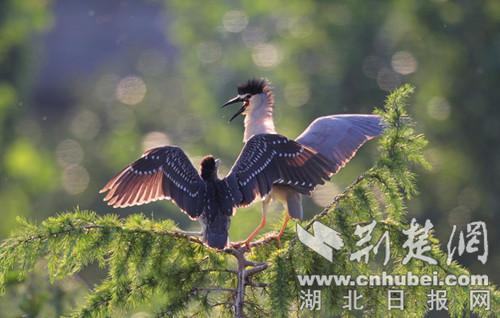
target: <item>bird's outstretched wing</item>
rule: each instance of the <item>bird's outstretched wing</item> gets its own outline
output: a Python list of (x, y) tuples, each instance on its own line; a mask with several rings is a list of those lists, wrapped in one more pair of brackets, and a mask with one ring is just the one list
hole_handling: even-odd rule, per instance
[(173, 146), (166, 146), (149, 150), (139, 159), (128, 166), (106, 184), (100, 192), (108, 192), (104, 200), (113, 207), (124, 207), (143, 204), (162, 199), (171, 199), (184, 211), (193, 218), (199, 216), (203, 210), (205, 191), (205, 184), (185, 153), (180, 148)]
[(334, 115), (317, 118), (308, 127), (296, 140), (300, 144), (311, 148), (324, 156), (335, 165), (332, 172), (335, 173), (339, 170), (355, 155), (357, 150), (366, 142), (371, 139), (380, 135), (384, 129), (384, 125), (380, 116), (374, 115)]
[(249, 204), (258, 196), (263, 197), (269, 193), (273, 184), (287, 185), (302, 193), (307, 194), (318, 184), (322, 184), (329, 178), (332, 167), (332, 163), (315, 151), (283, 136), (276, 134), (261, 134), (252, 136), (245, 145), (235, 163), (225, 179), (229, 187), (233, 201), (235, 206), (244, 206)]

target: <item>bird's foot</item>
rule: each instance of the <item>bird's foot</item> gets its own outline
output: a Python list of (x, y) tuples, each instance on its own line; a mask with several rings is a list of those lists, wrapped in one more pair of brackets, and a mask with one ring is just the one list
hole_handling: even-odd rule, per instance
[(250, 246), (251, 240), (247, 240), (249, 239), (241, 241), (235, 242), (230, 242), (229, 245), (230, 248), (238, 249), (242, 247), (242, 246), (246, 246), (248, 249)]
[(266, 235), (266, 239), (275, 240), (276, 240), (279, 248), (281, 248), (281, 239), (284, 233), (284, 231), (279, 231), (281, 232), (271, 232)]
[(237, 249), (241, 247), (242, 243), (242, 241), (237, 241), (239, 242), (230, 242), (228, 245), (229, 248), (232, 248)]
[(290, 218), (287, 212), (285, 215), (284, 221), (280, 229), (279, 234), (278, 232), (275, 236), (276, 241), (277, 239), (278, 245), (281, 249), (281, 238), (284, 234), (287, 227), (288, 222), (290, 219)]

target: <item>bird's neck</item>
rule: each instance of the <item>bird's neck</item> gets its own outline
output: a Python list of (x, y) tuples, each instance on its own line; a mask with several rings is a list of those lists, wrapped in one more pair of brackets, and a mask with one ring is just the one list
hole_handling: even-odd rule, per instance
[(269, 91), (254, 96), (250, 99), (250, 103), (245, 112), (245, 117), (244, 124), (245, 128), (243, 141), (246, 142), (254, 135), (259, 134), (274, 134), (276, 133), (273, 116), (274, 103), (272, 93)]
[(218, 173), (217, 168), (215, 168), (209, 167), (211, 168), (204, 167), (202, 166), (201, 172), (201, 176), (204, 181), (208, 182), (212, 182), (218, 180)]
[(216, 173), (213, 173), (213, 174), (206, 176), (207, 175), (203, 176), (202, 175), (202, 179), (206, 182), (212, 182), (212, 183), (218, 180), (218, 177)]

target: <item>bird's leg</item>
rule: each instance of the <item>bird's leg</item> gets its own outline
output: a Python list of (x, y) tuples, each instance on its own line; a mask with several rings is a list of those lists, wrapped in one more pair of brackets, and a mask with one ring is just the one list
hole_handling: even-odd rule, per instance
[(247, 245), (257, 236), (260, 231), (265, 225), (266, 223), (267, 211), (270, 200), (270, 196), (262, 202), (262, 215), (261, 222), (247, 238), (244, 242), (245, 245)]
[(233, 246), (249, 245), (252, 240), (257, 236), (261, 229), (265, 226), (268, 207), (271, 200), (270, 196), (267, 196), (262, 202), (262, 216), (260, 224), (256, 227), (244, 241), (235, 243), (234, 242)]
[(290, 217), (288, 211), (285, 211), (285, 215), (283, 223), (278, 234), (277, 234), (272, 235), (272, 238), (276, 239), (278, 242), (278, 244), (281, 248), (281, 238), (283, 235), (286, 229), (288, 222), (290, 219)]
[(286, 229), (288, 221), (290, 220), (290, 217), (288, 211), (285, 211), (285, 216), (284, 221), (280, 230), (276, 238), (277, 238), (278, 242), (279, 241), (283, 235)]

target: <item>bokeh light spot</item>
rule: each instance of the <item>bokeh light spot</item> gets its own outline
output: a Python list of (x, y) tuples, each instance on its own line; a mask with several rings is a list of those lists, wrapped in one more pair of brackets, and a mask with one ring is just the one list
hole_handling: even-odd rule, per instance
[(135, 105), (141, 102), (144, 98), (147, 90), (145, 82), (140, 77), (134, 76), (128, 76), (120, 80), (116, 88), (116, 98), (121, 102), (128, 105)]
[(267, 68), (271, 68), (277, 66), (281, 62), (282, 58), (281, 52), (275, 45), (271, 44), (257, 44), (253, 50), (252, 57), (255, 64), (260, 67)]
[(391, 63), (392, 68), (398, 73), (403, 75), (407, 75), (413, 73), (417, 70), (418, 65), (417, 61), (414, 56), (410, 53), (405, 51), (399, 51), (392, 56)]
[(87, 110), (83, 110), (76, 115), (71, 122), (70, 129), (73, 134), (78, 138), (84, 140), (91, 140), (95, 138), (99, 132), (101, 126), (101, 122), (98, 116), (94, 112)]
[(152, 148), (169, 145), (170, 143), (170, 139), (165, 133), (156, 131), (154, 131), (145, 135), (142, 141), (142, 146), (144, 151)]
[(301, 106), (305, 104), (309, 101), (310, 97), (310, 90), (308, 86), (304, 83), (292, 83), (285, 86), (284, 92), (284, 96), (286, 101), (290, 106), (294, 106), (296, 107)]
[(400, 75), (388, 68), (383, 68), (378, 72), (377, 77), (377, 83), (380, 88), (385, 91), (390, 91), (394, 89), (401, 84), (401, 79)]
[(236, 33), (240, 32), (244, 30), (248, 24), (248, 18), (246, 14), (242, 11), (238, 10), (231, 10), (233, 11), (229, 11), (224, 15), (223, 20), (223, 26), (225, 30), (229, 32)]
[(61, 166), (66, 167), (72, 165), (76, 165), (81, 163), (84, 157), (84, 152), (82, 148), (78, 142), (74, 140), (70, 139), (66, 139), (59, 143), (56, 149), (56, 155), (57, 161)]
[(86, 169), (79, 165), (72, 165), (65, 168), (63, 172), (62, 179), (62, 185), (64, 190), (69, 194), (75, 195), (79, 194), (83, 192), (87, 189), (90, 179), (89, 175)]
[(203, 63), (207, 64), (215, 62), (220, 59), (222, 55), (222, 51), (220, 47), (217, 43), (211, 42), (203, 42), (198, 45), (197, 50), (199, 60)]
[(448, 102), (445, 98), (438, 96), (434, 96), (436, 97), (431, 98), (427, 106), (427, 111), (429, 116), (434, 119), (436, 120), (443, 121), (448, 119), (450, 115), (451, 108)]

